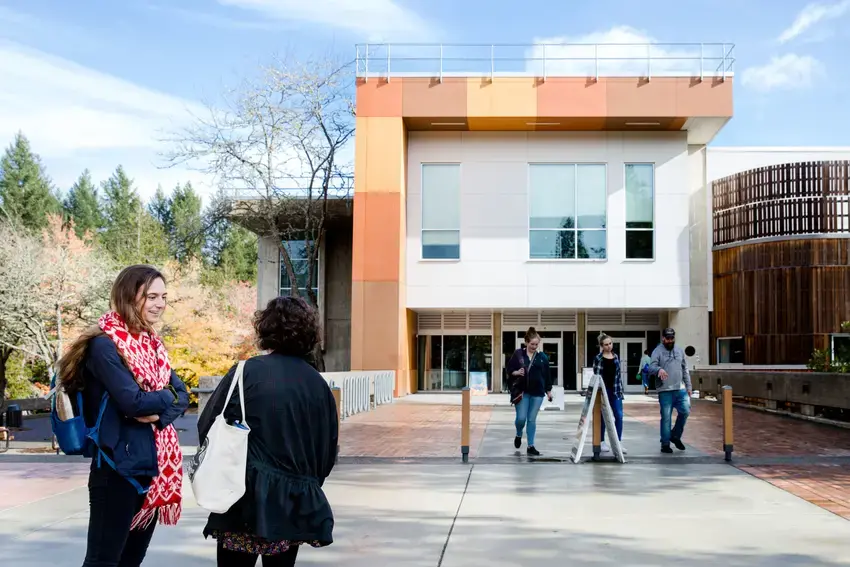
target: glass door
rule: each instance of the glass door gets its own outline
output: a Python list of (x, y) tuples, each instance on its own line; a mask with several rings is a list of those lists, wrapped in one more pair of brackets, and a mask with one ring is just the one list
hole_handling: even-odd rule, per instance
[[(549, 357), (550, 371), (550, 375), (554, 386), (563, 386), (563, 339), (559, 338), (542, 338), (539, 349)], [(517, 348), (522, 348), (524, 341), (523, 339), (517, 339)]]
[(622, 379), (626, 392), (643, 392), (642, 379), (637, 376), (640, 371), (640, 361), (643, 355), (645, 348), (645, 339), (613, 339), (613, 349), (620, 359), (620, 364)]

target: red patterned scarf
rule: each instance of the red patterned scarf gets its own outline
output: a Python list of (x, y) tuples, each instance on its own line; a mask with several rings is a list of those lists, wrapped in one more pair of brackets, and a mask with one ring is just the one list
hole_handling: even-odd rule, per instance
[[(140, 512), (133, 519), (131, 529), (139, 529), (150, 525), (158, 513), (160, 525), (175, 525), (180, 518), (182, 498), (182, 454), (176, 430), (171, 424), (161, 430), (151, 424), (154, 434), (158, 463), (159, 475), (154, 478)], [(166, 350), (162, 342), (156, 334), (143, 332), (136, 336), (130, 333), (126, 324), (117, 312), (108, 312), (100, 318), (99, 325), (103, 332), (113, 340), (120, 355), (130, 369), (140, 387), (147, 392), (162, 390), (170, 384), (171, 369)]]

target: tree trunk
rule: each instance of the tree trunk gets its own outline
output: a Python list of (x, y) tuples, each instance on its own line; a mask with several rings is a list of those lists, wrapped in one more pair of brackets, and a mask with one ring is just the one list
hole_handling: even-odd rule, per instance
[(325, 372), (324, 354), (322, 350), (321, 343), (317, 343), (316, 347), (314, 349), (311, 357), (313, 365), (316, 370), (320, 372)]
[(14, 350), (9, 347), (4, 346), (0, 348), (0, 412), (5, 408), (5, 394), (8, 383), (6, 372), (8, 359)]

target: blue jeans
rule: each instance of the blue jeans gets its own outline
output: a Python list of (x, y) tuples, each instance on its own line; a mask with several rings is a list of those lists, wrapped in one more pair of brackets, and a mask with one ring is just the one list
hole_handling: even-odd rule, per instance
[[(612, 395), (609, 398), (614, 418), (615, 426), (617, 434), (619, 440), (622, 440), (623, 424), (623, 400), (619, 399)], [(605, 422), (603, 418), (601, 432), (601, 438), (604, 442), (606, 427)]]
[[(686, 422), (690, 413), (690, 398), (686, 390), (680, 390), (676, 391), (669, 391), (659, 392), (658, 396), (659, 400), (661, 417), (660, 426), (661, 445), (669, 445), (672, 440), (681, 440)], [(675, 425), (671, 430), (672, 411), (675, 407), (677, 414)]]
[(524, 428), (527, 422), (527, 445), (530, 447), (534, 446), (536, 431), (536, 421), (538, 413), (542, 405), (544, 398), (543, 396), (531, 396), (524, 394), (522, 400), (515, 405), (516, 417), (515, 424), (517, 437), (521, 437)]

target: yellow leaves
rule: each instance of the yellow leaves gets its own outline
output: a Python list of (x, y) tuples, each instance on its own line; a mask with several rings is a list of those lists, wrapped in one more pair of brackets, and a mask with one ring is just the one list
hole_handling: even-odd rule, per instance
[(202, 285), (200, 279), (200, 265), (194, 264), (189, 266), (167, 266), (165, 272), (169, 281), (169, 306), (165, 316), (165, 325), (162, 332), (173, 368), (190, 388), (197, 387), (200, 376), (224, 375), (239, 358), (246, 358), (254, 354), (252, 318), (256, 303), (256, 288), (238, 283), (226, 283), (220, 290)]

